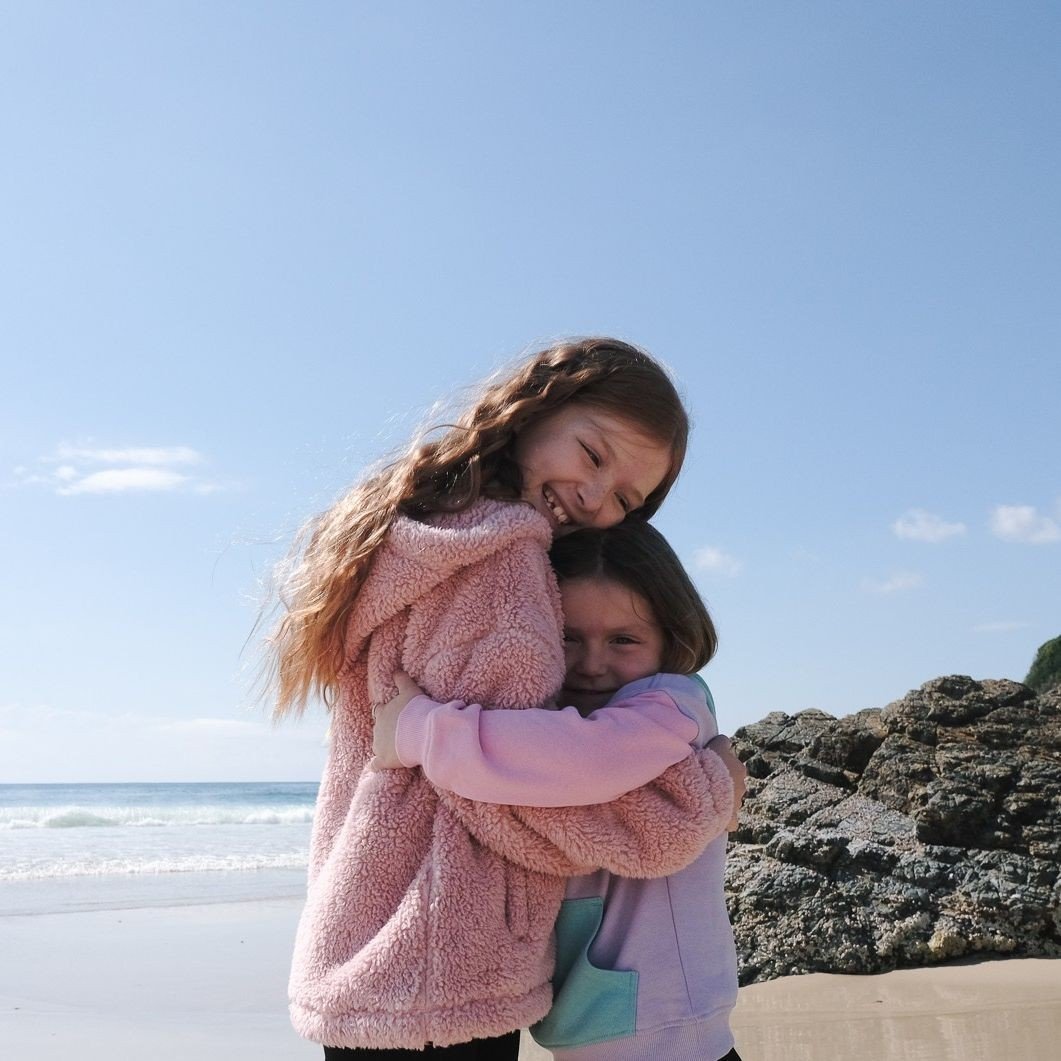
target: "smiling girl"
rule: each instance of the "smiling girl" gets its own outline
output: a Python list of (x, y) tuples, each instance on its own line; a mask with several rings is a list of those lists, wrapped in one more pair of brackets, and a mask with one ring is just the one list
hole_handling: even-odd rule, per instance
[(551, 1004), (552, 933), (566, 877), (600, 866), (627, 875), (665, 875), (689, 861), (731, 813), (734, 789), (726, 763), (710, 750), (690, 755), (689, 743), (671, 740), (670, 768), (645, 788), (628, 792), (609, 807), (517, 808), (467, 800), (436, 787), (418, 770), (374, 768), (372, 760), (372, 708), (394, 695), (393, 673), (405, 669), (430, 695), (521, 709), (544, 704), (558, 691), (564, 674), (559, 596), (546, 554), (554, 536), (653, 514), (681, 469), (687, 440), (688, 418), (668, 377), (648, 355), (615, 339), (587, 339), (550, 346), (486, 389), (456, 424), (359, 484), (305, 529), (280, 595), (286, 609), (270, 641), (276, 680), (276, 715), (298, 710), (316, 693), (331, 707), (331, 740), (311, 840), (307, 901), (299, 927), (290, 985), (292, 1020), (300, 1033), (326, 1046), (326, 1057), (392, 1058), (411, 1050), (452, 1057), (516, 1058), (519, 1028), (543, 1017)]

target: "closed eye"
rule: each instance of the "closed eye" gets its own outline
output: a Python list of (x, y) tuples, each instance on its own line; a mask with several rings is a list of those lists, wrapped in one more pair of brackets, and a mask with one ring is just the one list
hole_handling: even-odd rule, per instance
[(600, 467), (601, 463), (601, 458), (595, 451), (584, 443), (580, 441), (580, 444), (595, 467)]

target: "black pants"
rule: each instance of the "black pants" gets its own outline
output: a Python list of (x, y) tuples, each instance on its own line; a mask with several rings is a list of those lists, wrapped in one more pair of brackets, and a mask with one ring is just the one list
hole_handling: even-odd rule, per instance
[(419, 1058), (444, 1058), (448, 1061), (517, 1061), (519, 1049), (519, 1031), (514, 1031), (500, 1037), (476, 1040), (444, 1047), (428, 1045), (425, 1050), (324, 1047), (325, 1061), (343, 1061), (347, 1059), (361, 1061), (412, 1061)]
[[(519, 1031), (498, 1038), (474, 1040), (470, 1042), (444, 1047), (429, 1046), (423, 1051), (401, 1049), (341, 1048), (324, 1046), (325, 1061), (342, 1061), (347, 1058), (365, 1061), (401, 1061), (415, 1057), (429, 1058), (442, 1057), (456, 1061), (516, 1061), (519, 1048)], [(742, 1061), (734, 1048), (719, 1061)]]

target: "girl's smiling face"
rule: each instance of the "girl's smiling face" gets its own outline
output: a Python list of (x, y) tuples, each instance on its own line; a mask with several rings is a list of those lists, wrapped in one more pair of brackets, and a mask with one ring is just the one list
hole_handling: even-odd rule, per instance
[(622, 584), (602, 577), (566, 579), (560, 586), (565, 623), (564, 640), (566, 671), (561, 699), (562, 705), (573, 705), (584, 715), (604, 705), (618, 689), (629, 682), (655, 674), (660, 670), (664, 646), (664, 635), (646, 599)]
[(609, 527), (622, 521), (628, 513), (640, 508), (670, 470), (672, 455), (670, 447), (648, 436), (633, 423), (589, 405), (571, 402), (528, 426), (515, 439), (513, 454), (522, 476), (521, 497), (548, 519), (556, 536), (583, 527)]

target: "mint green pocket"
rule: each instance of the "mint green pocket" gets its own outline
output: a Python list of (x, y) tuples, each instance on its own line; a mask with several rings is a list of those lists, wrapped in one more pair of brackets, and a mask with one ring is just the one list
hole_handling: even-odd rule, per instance
[(554, 1002), (548, 1014), (530, 1029), (535, 1040), (545, 1048), (572, 1047), (633, 1035), (636, 1028), (637, 972), (601, 969), (591, 964), (587, 953), (603, 919), (603, 899), (599, 897), (564, 900), (556, 924), (557, 956), (553, 982)]

